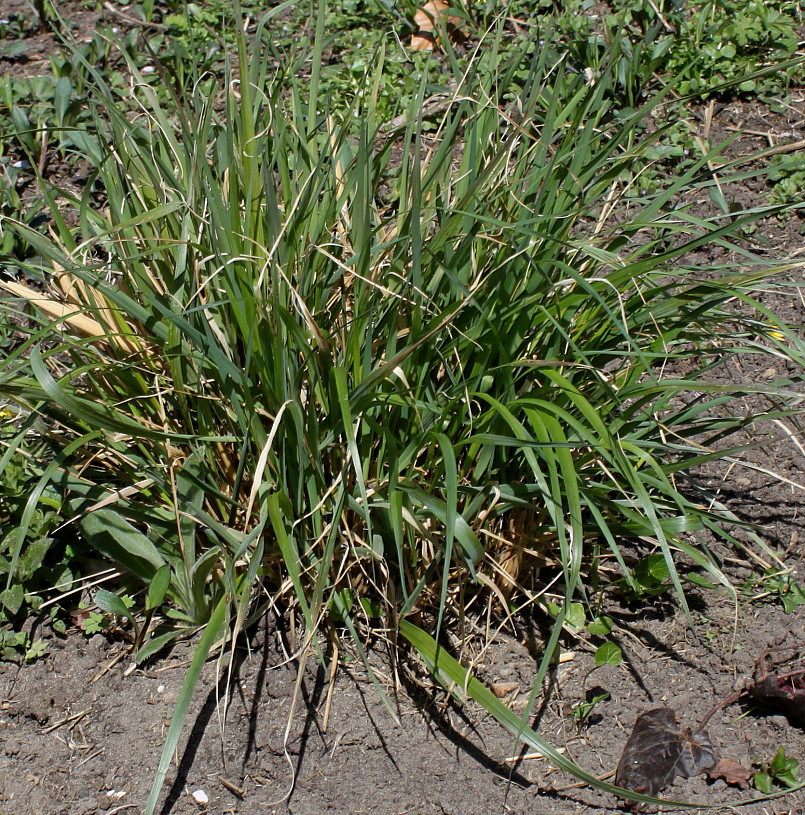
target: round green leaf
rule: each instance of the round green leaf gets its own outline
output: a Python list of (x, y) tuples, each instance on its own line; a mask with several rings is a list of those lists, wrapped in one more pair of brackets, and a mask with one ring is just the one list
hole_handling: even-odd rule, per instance
[(596, 667), (600, 667), (604, 665), (610, 665), (617, 666), (621, 664), (622, 658), (622, 651), (618, 646), (611, 642), (603, 643), (596, 651), (595, 656), (595, 663)]

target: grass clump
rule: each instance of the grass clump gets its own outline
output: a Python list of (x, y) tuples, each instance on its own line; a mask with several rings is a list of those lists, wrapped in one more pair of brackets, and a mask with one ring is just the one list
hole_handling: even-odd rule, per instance
[[(80, 147), (95, 170), (81, 197), (44, 186), (52, 222), (47, 233), (6, 215), (1, 223), (22, 249), (10, 260), (30, 282), (4, 283), (40, 314), (26, 341), (5, 356), (0, 387), (25, 410), (43, 416), (58, 456), (38, 477), (59, 492), (86, 543), (150, 585), (148, 612), (166, 601), (170, 610), (137, 654), (141, 661), (175, 638), (205, 626), (168, 739), (148, 812), (153, 811), (202, 662), (224, 631), (238, 632), (265, 608), (264, 596), (301, 620), (312, 651), (319, 630), (348, 632), (359, 651), (378, 628), (398, 630), (444, 683), (463, 687), (510, 729), (562, 766), (609, 790), (548, 746), (464, 669), (450, 648), (449, 625), (490, 596), (502, 616), (530, 604), (555, 618), (539, 675), (543, 676), (570, 608), (591, 603), (603, 582), (596, 566), (602, 553), (619, 563), (624, 584), (638, 594), (642, 586), (621, 554), (624, 539), (644, 541), (660, 555), (667, 579), (685, 605), (679, 561), (727, 585), (715, 555), (691, 535), (732, 519), (698, 496), (684, 474), (751, 419), (713, 411), (740, 394), (770, 394), (783, 411), (798, 398), (788, 381), (737, 389), (713, 383), (713, 370), (737, 353), (773, 353), (800, 364), (802, 347), (794, 333), (752, 299), (767, 274), (732, 237), (759, 212), (709, 220), (675, 204), (679, 193), (709, 186), (709, 153), (652, 197), (634, 194), (635, 173), (660, 134), (647, 135), (643, 124), (663, 94), (626, 113), (615, 108), (620, 52), (612, 50), (592, 83), (552, 49), (525, 47), (493, 70), (455, 67), (453, 92), (424, 127), (427, 74), (391, 130), (375, 107), (384, 68), (382, 52), (364, 76), (369, 91), (347, 111), (323, 91), (315, 69), (309, 83), (265, 59), (240, 31), (237, 71), (164, 96), (129, 62), (136, 115), (129, 115), (99, 73), (82, 63), (92, 82), (96, 119)], [(700, 269), (686, 262), (687, 252), (714, 241), (746, 258), (747, 269)], [(486, 44), (493, 65), (501, 47), (501, 28)], [(94, 206), (93, 183), (107, 196), (103, 207)], [(310, 56), (315, 66), (324, 46), (319, 35)]]

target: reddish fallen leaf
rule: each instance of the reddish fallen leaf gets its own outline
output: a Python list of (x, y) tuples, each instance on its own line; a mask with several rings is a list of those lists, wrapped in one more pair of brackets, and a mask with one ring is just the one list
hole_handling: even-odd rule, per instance
[(713, 780), (723, 778), (728, 785), (738, 786), (741, 789), (748, 789), (750, 779), (754, 776), (754, 771), (748, 769), (738, 762), (729, 758), (723, 758), (713, 767), (707, 771), (708, 779)]
[[(758, 664), (758, 679), (749, 689), (750, 695), (757, 701), (764, 705), (781, 711), (802, 726), (805, 726), (805, 666), (793, 659), (794, 656), (800, 656), (799, 649), (784, 647), (763, 653)], [(766, 663), (767, 657), (774, 651), (792, 651), (792, 658), (777, 664), (777, 668), (786, 667), (791, 669), (770, 674)]]
[(463, 40), (465, 36), (462, 26), (464, 21), (461, 17), (449, 14), (449, 4), (443, 0), (428, 0), (415, 15), (414, 20), (417, 30), (412, 36), (409, 47), (413, 51), (433, 51), (436, 44), (440, 26), (440, 20), (443, 19), (448, 34), (452, 40)]
[(676, 712), (671, 708), (659, 708), (647, 712), (638, 717), (623, 752), (616, 774), (616, 784), (634, 791), (654, 796), (679, 776), (686, 778), (696, 775), (715, 765), (716, 761), (715, 753), (706, 730), (694, 732), (689, 727), (681, 727)]

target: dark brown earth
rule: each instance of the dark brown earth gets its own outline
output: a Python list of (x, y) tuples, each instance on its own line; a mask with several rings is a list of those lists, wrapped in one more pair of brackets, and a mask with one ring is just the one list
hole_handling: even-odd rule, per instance
[[(296, 687), (296, 663), (289, 662), (280, 633), (268, 620), (252, 642), (230, 695), (224, 693), (225, 668), (210, 661), (191, 711), (188, 739), (172, 769), (165, 811), (183, 815), (201, 811), (189, 795), (203, 789), (210, 813), (385, 814), (595, 813), (619, 810), (613, 797), (573, 785), (574, 780), (538, 757), (512, 762), (520, 753), (514, 739), (472, 703), (458, 710), (439, 693), (431, 698), (394, 691), (386, 672), (385, 691), (392, 696), (396, 722), (361, 668), (342, 664), (333, 687), (314, 665), (304, 674), (295, 719), (287, 721)], [(186, 648), (150, 669), (129, 672), (130, 660), (101, 636), (74, 636), (51, 642), (49, 658), (21, 668), (6, 665), (0, 671), (0, 800), (4, 815), (84, 815), (142, 810), (186, 666)], [(804, 641), (805, 618), (767, 605), (744, 605), (737, 610), (715, 592), (706, 592), (697, 605), (695, 632), (667, 602), (648, 609), (611, 609), (627, 661), (620, 667), (604, 667), (587, 676), (594, 662), (582, 643), (568, 649), (573, 659), (560, 665), (550, 680), (546, 702), (538, 717), (540, 734), (599, 777), (614, 769), (636, 716), (649, 708), (676, 707), (685, 724), (695, 725), (713, 705), (750, 677), (758, 654), (767, 646)], [(805, 757), (805, 733), (781, 715), (761, 713), (745, 703), (720, 711), (709, 724), (710, 737), (719, 753), (750, 767), (753, 760), (769, 760), (781, 745), (789, 756)], [(505, 694), (504, 699), (514, 710), (522, 711), (534, 679), (534, 661), (518, 642), (501, 635), (481, 658), (477, 673)], [(713, 806), (718, 813), (755, 794), (696, 778), (672, 786), (667, 796)], [(588, 725), (578, 731), (569, 712), (584, 697), (586, 689), (606, 689), (612, 696), (596, 708)], [(803, 812), (802, 794), (740, 809), (750, 815)]]
[[(381, 648), (371, 658), (395, 715), (391, 714), (357, 658), (343, 658), (334, 683), (311, 658), (299, 686), (293, 648), (278, 622), (267, 618), (236, 657), (239, 670), (228, 693), (226, 665), (210, 661), (194, 700), (182, 746), (168, 777), (162, 812), (183, 815), (205, 811), (190, 795), (202, 789), (209, 798), (206, 812), (372, 815), (472, 815), (601, 813), (624, 810), (613, 797), (580, 786), (540, 757), (523, 757), (514, 739), (472, 702), (459, 709), (441, 692), (416, 687), (402, 664), (397, 682)], [(134, 670), (124, 644), (73, 632), (64, 640), (47, 633), (48, 657), (26, 666), (0, 664), (0, 815), (106, 815), (142, 812), (191, 651), (185, 645), (146, 670)], [(589, 643), (568, 639), (563, 649), (567, 657), (549, 676), (543, 703), (529, 720), (546, 739), (598, 777), (613, 772), (636, 717), (650, 708), (672, 706), (687, 725), (695, 726), (718, 701), (749, 681), (758, 657), (767, 647), (805, 643), (805, 605), (787, 615), (773, 598), (749, 600), (764, 591), (761, 585), (735, 604), (722, 592), (702, 589), (689, 595), (695, 626), (690, 628), (677, 604), (666, 596), (632, 608), (611, 599), (603, 610), (614, 618), (625, 663), (595, 670)], [(693, 475), (741, 518), (758, 523), (761, 539), (784, 558), (794, 577), (805, 582), (804, 540), (805, 439), (796, 416), (752, 431), (765, 444)], [(780, 747), (805, 764), (805, 731), (781, 715), (761, 711), (745, 702), (721, 710), (707, 726), (718, 753), (751, 767), (753, 760), (768, 761)], [(805, 139), (805, 106), (796, 96), (785, 116), (756, 105), (734, 104), (715, 108), (710, 136), (717, 142), (739, 128), (752, 131), (729, 147), (728, 157), (747, 155), (765, 147)], [(504, 628), (484, 652), (466, 651), (460, 657), (500, 692), (506, 705), (523, 712), (536, 675), (533, 653)], [(756, 815), (805, 814), (805, 792), (733, 809), (739, 802), (759, 795), (699, 777), (676, 783), (665, 795), (697, 804), (694, 811)], [(764, 221), (754, 238), (767, 243), (769, 256), (787, 258), (801, 254), (800, 219)], [(770, 381), (785, 374), (779, 362), (767, 357), (747, 358), (719, 375), (727, 382)], [(738, 586), (772, 565), (768, 555), (754, 545), (751, 556), (721, 549), (730, 576)], [(793, 276), (791, 289), (764, 294), (764, 303), (792, 324), (803, 326), (804, 293)], [(23, 74), (41, 70), (54, 40), (45, 32), (27, 60), (0, 60), (0, 70)], [(729, 199), (747, 207), (761, 203), (767, 190), (762, 180), (750, 180), (729, 190)], [(610, 692), (580, 730), (571, 713), (589, 690)], [(698, 262), (726, 263), (731, 259), (718, 247), (697, 257)], [(1, 0), (0, 17), (6, 14), (18, 0)], [(97, 16), (89, 15), (77, 22), (92, 26)]]

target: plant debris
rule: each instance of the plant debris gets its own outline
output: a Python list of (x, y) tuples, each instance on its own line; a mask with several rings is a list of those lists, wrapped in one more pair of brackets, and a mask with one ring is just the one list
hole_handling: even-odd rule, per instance
[(451, 13), (450, 5), (442, 0), (428, 0), (417, 13), (414, 18), (414, 23), (417, 28), (416, 32), (412, 35), (409, 48), (414, 51), (432, 51), (437, 44), (440, 25), (444, 25), (451, 41), (458, 42), (462, 41), (465, 37), (463, 18)]
[[(758, 659), (754, 682), (723, 699), (710, 710), (701, 723), (701, 728), (705, 727), (714, 714), (737, 701), (747, 694), (758, 703), (786, 714), (793, 721), (805, 728), (805, 663), (798, 659), (803, 651), (797, 646), (781, 646), (764, 651)], [(777, 662), (775, 666), (777, 672), (770, 672), (768, 662), (771, 654), (789, 651), (790, 656)]]
[[(797, 647), (782, 647), (768, 650), (760, 657), (758, 665), (758, 679), (749, 687), (749, 693), (753, 699), (766, 706), (780, 710), (801, 726), (805, 726), (805, 665), (796, 662), (794, 657), (799, 657), (801, 653)], [(788, 650), (792, 652), (790, 658), (779, 663), (777, 667), (788, 667), (793, 669), (775, 673), (769, 673), (766, 660), (772, 652)]]
[(736, 786), (744, 790), (749, 788), (749, 782), (752, 778), (754, 774), (753, 770), (744, 767), (741, 763), (730, 758), (723, 758), (713, 767), (707, 770), (707, 777), (712, 781), (723, 778), (728, 785)]
[(658, 708), (643, 713), (636, 721), (619, 763), (616, 774), (616, 785), (650, 795), (655, 795), (672, 782), (678, 776), (690, 778), (716, 765), (716, 756), (708, 734), (703, 729), (693, 732), (691, 728), (681, 726), (676, 711), (671, 708)]

